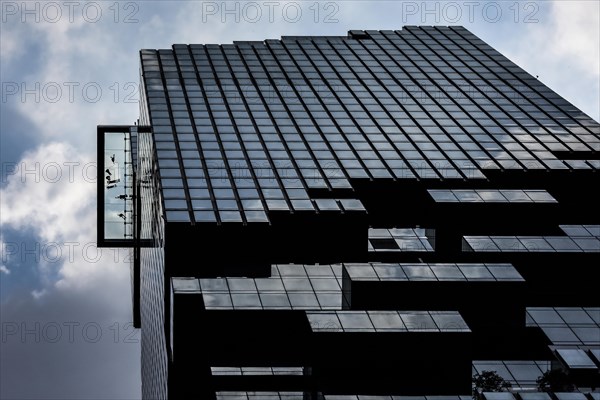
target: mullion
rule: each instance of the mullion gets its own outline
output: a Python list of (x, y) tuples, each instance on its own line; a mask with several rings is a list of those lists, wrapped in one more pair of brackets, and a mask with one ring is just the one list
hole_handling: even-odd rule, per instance
[[(204, 156), (200, 156), (200, 161), (202, 165), (202, 169), (205, 176), (205, 180), (207, 183), (207, 188), (211, 198), (211, 202), (214, 210), (217, 210), (217, 206), (208, 170)], [(184, 84), (182, 84), (186, 105), (190, 120), (194, 122), (194, 118), (190, 101), (187, 94), (187, 90)], [(202, 155), (202, 145), (199, 139), (196, 123), (191, 123), (192, 128), (196, 145), (200, 154)], [(179, 62), (176, 49), (174, 49), (173, 54), (178, 65), (178, 69), (181, 82), (185, 83), (179, 67)], [(187, 52), (195, 69), (195, 64), (189, 46), (186, 46)], [(219, 216), (215, 212), (215, 218), (220, 222)], [(208, 103), (205, 98), (206, 107), (208, 108)], [(193, 206), (189, 209), (194, 213)], [(196, 81), (199, 85), (198, 77), (196, 77)], [(190, 198), (191, 200), (191, 193)]]
[[(330, 85), (329, 80), (324, 77), (322, 73), (316, 65), (313, 59), (309, 57), (309, 58), (319, 73), (322, 80), (333, 94), (342, 108), (362, 134), (364, 139), (368, 143), (372, 150), (377, 156), (379, 160), (385, 167), (394, 181), (396, 178), (394, 171), (385, 161), (380, 155), (378, 149), (373, 144), (368, 135), (364, 131), (361, 126), (356, 120), (346, 104), (342, 101), (332, 86)], [(311, 42), (318, 54), (327, 64), (331, 70), (337, 77), (340, 82), (344, 82), (344, 79), (340, 75), (337, 70), (323, 53), (318, 44)], [(344, 136), (350, 148), (357, 157), (358, 161), (364, 166), (363, 168), (372, 176), (370, 169), (366, 164), (363, 158), (344, 134)], [(408, 168), (412, 168), (407, 161), (403, 159), (404, 163)], [(346, 86), (350, 94), (353, 93), (347, 85)], [(375, 122), (375, 118), (369, 115), (371, 120)], [(331, 43), (327, 42), (328, 46), (334, 47)], [(305, 53), (308, 54), (305, 48), (301, 46)], [(354, 95), (355, 100), (361, 105), (361, 104)], [(330, 112), (328, 108), (324, 107), (329, 114)], [(368, 110), (363, 106), (362, 108), (368, 112)], [(393, 147), (393, 143), (389, 143)], [(335, 122), (335, 118), (331, 117), (334, 120)]]
[[(479, 145), (479, 141), (474, 139), (472, 135), (465, 129), (462, 126), (450, 112), (438, 102), (433, 99), (436, 104), (461, 130), (468, 137), (475, 143)], [(454, 105), (460, 108), (463, 113), (479, 127), (483, 131), (487, 130), (479, 123), (477, 119), (470, 116), (471, 113), (462, 105), (460, 103), (450, 96), (445, 94), (445, 97), (452, 101)], [(439, 69), (435, 67), (437, 71), (443, 75), (446, 80), (461, 92), (465, 99), (469, 99), (468, 94), (458, 85)], [(479, 146), (481, 152), (482, 151), (488, 156), (490, 160), (500, 167), (500, 169), (505, 169), (501, 164), (497, 163), (493, 155), (483, 146)], [(384, 36), (393, 47), (406, 58), (406, 53), (401, 50), (399, 46), (392, 42), (385, 34)], [(475, 165), (480, 166), (471, 156), (468, 152), (461, 150)], [(452, 142), (460, 148), (460, 144), (454, 139), (453, 135), (447, 133), (447, 135), (452, 141)], [(442, 92), (446, 92), (443, 88), (439, 86), (435, 80), (430, 79), (437, 88)], [(485, 112), (476, 102), (469, 100), (472, 106), (480, 109)], [(491, 136), (497, 145), (503, 148), (505, 147), (492, 136), (494, 135), (487, 135)], [(384, 50), (390, 59), (396, 61), (385, 49)], [(411, 46), (415, 52), (419, 51), (413, 46)], [(495, 121), (493, 118), (488, 115), (490, 119)], [(446, 132), (448, 130), (443, 128), (441, 129)], [(419, 65), (414, 64), (417, 69)], [(505, 149), (506, 153), (510, 153), (509, 151)]]
[[(193, 64), (198, 82), (201, 83), (201, 89), (213, 131), (221, 156), (220, 162), (222, 161), (226, 170), (228, 178), (231, 184), (231, 189), (234, 195), (243, 223), (247, 223), (235, 184), (231, 172), (224, 150), (223, 145), (220, 139), (214, 111), (206, 91), (207, 85), (203, 85), (204, 81), (207, 79), (216, 81), (214, 85), (218, 87), (222, 97), (223, 93), (221, 88), (209, 55), (205, 45), (197, 48), (199, 52), (204, 54), (205, 59), (209, 64), (211, 68), (210, 72), (214, 78), (206, 78), (201, 76), (199, 71), (197, 58), (193, 51), (189, 48), (190, 57)], [(217, 202), (215, 190), (212, 186), (212, 178), (208, 173), (206, 178), (211, 184), (211, 191), (214, 211), (217, 216), (219, 223), (221, 223), (220, 211)], [(203, 152), (201, 159), (205, 162), (205, 155)], [(202, 143), (201, 139), (197, 136), (197, 142)]]
[[(504, 93), (500, 91), (498, 91), (508, 103), (517, 108), (521, 113), (525, 114), (528, 118), (537, 123), (537, 118), (531, 116), (530, 113)], [(495, 85), (491, 84), (489, 79), (480, 74), (475, 68), (467, 64), (463, 64), (491, 87), (495, 87)], [(556, 135), (548, 130), (548, 129), (541, 124), (537, 124), (540, 128), (544, 129), (545, 132), (558, 141), (567, 148), (569, 147), (560, 137), (560, 135)], [(444, 35), (449, 40), (463, 51), (467, 52), (462, 45), (458, 44), (457, 42), (440, 29), (440, 33)], [(496, 78), (504, 82), (507, 86), (511, 86), (512, 90), (517, 90), (504, 79), (500, 77), (496, 73), (491, 70), (488, 70), (496, 76)], [(510, 115), (508, 117), (514, 120), (521, 128), (528, 132), (530, 131), (518, 120), (513, 119)], [(574, 135), (561, 124), (555, 121), (553, 121), (571, 134)], [(452, 54), (452, 50), (448, 50), (446, 46), (443, 47)], [(528, 84), (524, 83), (528, 88), (532, 89)], [(523, 82), (521, 78), (516, 77), (519, 81)], [(532, 106), (534, 104), (530, 102)], [(533, 136), (537, 138), (534, 134)]]
[[(303, 106), (304, 112), (312, 122), (321, 138), (322, 143), (326, 146), (328, 150), (333, 156), (335, 161), (344, 175), (344, 179), (349, 180), (349, 175), (330, 143), (321, 126), (316, 120), (310, 107), (298, 92), (296, 85), (292, 84), (291, 87), (302, 104)], [(319, 103), (320, 107), (327, 113), (327, 110), (322, 101), (321, 97), (307, 77), (303, 67), (298, 63), (293, 54), (285, 44), (284, 42), (281, 42), (281, 49), (286, 52), (288, 58), (297, 68), (304, 80), (303, 84), (310, 88), (315, 100)], [(328, 113), (328, 118), (330, 118), (339, 133), (343, 136), (341, 129), (336, 120)], [(278, 59), (274, 53), (272, 48), (268, 46), (272, 56), (279, 64)], [(331, 186), (327, 174), (323, 174), (324, 178), (330, 188)], [(316, 157), (316, 163), (321, 168), (321, 159)], [(287, 71), (279, 66), (283, 73), (287, 75)], [(297, 45), (299, 46), (300, 41), (297, 41)], [(308, 146), (313, 152), (312, 147)], [(301, 136), (304, 136), (303, 132)]]
[[(272, 79), (271, 82), (287, 111), (290, 118), (298, 132), (298, 134), (304, 144), (305, 147), (310, 154), (312, 159), (328, 187), (330, 189), (332, 189), (328, 179), (313, 150), (306, 139), (291, 111), (288, 104), (284, 101), (278, 85), (277, 86)], [(275, 53), (271, 45), (267, 45), (266, 47), (274, 61), (277, 63), (277, 67), (285, 76), (290, 88), (291, 88), (301, 104), (304, 112), (310, 116), (310, 111), (302, 99), (297, 90), (296, 87), (285, 68), (281, 64), (281, 60)], [(282, 51), (286, 51), (286, 55), (289, 61), (293, 63), (301, 75), (302, 73), (301, 69), (284, 46), (282, 41), (280, 43)], [(345, 169), (342, 166), (342, 170), (348, 179)], [(318, 126), (313, 119), (313, 124), (318, 127)]]
[[(501, 127), (507, 136), (511, 137), (514, 143), (521, 145), (521, 141), (516, 139), (505, 126), (497, 122), (497, 118), (477, 102), (471, 101), (473, 105), (481, 110), (486, 116), (500, 127)], [(506, 147), (506, 145), (497, 140), (494, 135), (489, 135), (494, 139), (495, 143), (502, 147), (513, 158), (522, 164), (523, 164), (518, 157), (512, 156), (512, 151)], [(434, 66), (438, 71), (441, 74), (459, 90), (461, 91), (466, 98), (468, 98), (467, 93), (447, 77), (446, 73), (440, 68)], [(513, 118), (509, 113), (504, 112), (503, 108), (494, 102), (497, 109), (516, 123), (520, 125), (517, 119)], [(545, 165), (539, 157), (525, 146), (523, 146), (528, 153), (543, 165)], [(493, 100), (489, 96), (476, 85), (471, 84), (476, 90), (487, 98), (491, 103)], [(409, 30), (407, 34), (411, 34), (425, 46), (434, 51), (427, 43), (417, 35), (412, 34)], [(470, 82), (468, 78), (461, 72), (452, 67), (465, 81)], [(456, 102), (459, 107), (469, 116), (470, 113), (461, 106), (460, 103)], [(545, 147), (543, 143), (537, 137), (530, 135), (541, 145)], [(472, 118), (481, 129), (485, 130), (483, 126), (474, 118)], [(414, 47), (409, 41), (405, 41), (408, 45)]]
[[(272, 151), (266, 143), (278, 143), (282, 145), (290, 160), (292, 159), (287, 143), (282, 139), (279, 133), (279, 126), (273, 116), (271, 111), (268, 106), (268, 102), (265, 100), (261, 86), (265, 85), (260, 83), (259, 79), (269, 79), (262, 66), (260, 56), (256, 54), (254, 46), (250, 45), (252, 50), (248, 49), (250, 53), (244, 54), (238, 45), (237, 50), (241, 60), (243, 62), (256, 94), (260, 100), (260, 110), (266, 114), (275, 131), (273, 135), (277, 135), (278, 141), (270, 142), (266, 142), (263, 136), (259, 134), (257, 136), (266, 155), (269, 162), (270, 167), (276, 175), (278, 181), (279, 187), (290, 210), (294, 210), (285, 185), (272, 155)], [(259, 131), (254, 115), (255, 111), (248, 105), (253, 125), (258, 133)], [(256, 57), (256, 64), (248, 62), (248, 59), (252, 59)], [(258, 75), (265, 75), (265, 78), (255, 76)], [(294, 172), (298, 172), (296, 168)]]
[[(452, 135), (448, 134), (446, 129), (442, 126), (426, 107), (413, 96), (412, 91), (406, 90), (406, 87), (396, 79), (386, 66), (382, 63), (380, 59), (374, 56), (373, 52), (363, 43), (361, 43), (366, 52), (368, 52), (370, 56), (374, 61), (379, 63), (386, 71), (389, 76), (408, 94), (416, 105), (420, 108), (421, 112), (425, 113), (430, 120), (434, 122), (438, 129), (446, 134), (455, 145), (458, 144), (452, 139)], [(442, 149), (436, 140), (432, 140), (429, 134), (423, 129), (424, 134), (440, 153), (444, 155), (445, 159), (449, 161), (459, 173), (463, 174), (464, 177), (468, 178), (463, 171), (454, 161), (452, 157), (446, 156), (444, 149)], [(412, 79), (413, 83), (417, 85), (422, 92), (427, 95), (429, 100), (439, 108), (441, 112), (445, 113), (447, 117), (452, 119), (460, 129), (460, 125), (444, 109), (426, 89), (422, 87), (422, 86), (418, 79)], [(460, 150), (470, 161), (475, 166), (479, 169), (479, 167), (465, 150)], [(374, 77), (379, 82), (382, 87), (386, 88), (386, 86), (381, 80), (377, 78), (376, 74), (371, 73)], [(382, 50), (390, 59), (395, 61), (383, 48)], [(396, 62), (397, 66), (406, 73), (401, 64)], [(414, 67), (423, 73), (415, 62)], [(392, 93), (386, 89), (391, 97)], [(418, 127), (423, 126), (417, 122)], [(379, 45), (378, 41), (373, 41), (375, 42)], [(415, 49), (417, 53), (419, 52)]]
[[(357, 79), (371, 96), (395, 124), (397, 128), (401, 131), (403, 136), (420, 155), (423, 160), (429, 165), (431, 170), (439, 177), (441, 176), (437, 169), (431, 161), (419, 147), (410, 135), (405, 133), (405, 129), (399, 124), (397, 120), (373, 93), (362, 81), (358, 75), (340, 51), (333, 46), (331, 46), (338, 56), (343, 61), (350, 72), (354, 74)], [(418, 128), (420, 125), (414, 117), (411, 112), (407, 111), (406, 107), (398, 101), (390, 90), (372, 73), (365, 63), (350, 47), (346, 41), (343, 41), (346, 46), (345, 50), (353, 55), (356, 59), (362, 63), (365, 70), (373, 79), (377, 80), (379, 85), (388, 93), (390, 99), (395, 102), (397, 106), (401, 108), (403, 113), (407, 115)], [(403, 159), (408, 168), (412, 169), (414, 168), (407, 160), (402, 150), (398, 148), (396, 143), (390, 139), (389, 135), (380, 127), (384, 136), (397, 151)], [(360, 103), (360, 99), (356, 95), (354, 91), (351, 91), (357, 101)], [(421, 178), (419, 174), (415, 171), (414, 173), (418, 180)], [(400, 87), (408, 94), (409, 94), (405, 87), (399, 84)], [(363, 107), (369, 115), (370, 111), (363, 106)], [(376, 122), (376, 118), (370, 118)]]
[[(369, 65), (365, 60), (356, 50), (346, 43), (347, 51), (352, 53), (355, 58), (363, 63), (366, 73), (374, 80), (387, 92), (389, 100), (402, 109), (402, 112), (406, 114), (421, 131), (421, 125), (415, 117), (413, 112), (409, 112), (408, 107), (402, 105), (383, 81), (374, 73)], [(373, 64), (377, 62), (384, 69), (391, 79), (395, 81), (401, 89), (411, 97), (415, 107), (419, 108), (421, 112), (425, 112), (425, 108), (415, 100), (410, 91), (393, 76), (385, 66), (374, 57), (372, 52), (361, 42), (364, 50), (359, 53), (364, 53), (373, 59)], [(379, 106), (388, 116), (391, 120), (395, 122), (397, 128), (404, 132), (407, 130), (398, 124), (397, 119), (392, 116), (387, 107), (381, 102), (380, 97), (375, 95), (368, 85), (364, 85), (366, 89)], [(409, 140), (411, 144), (433, 168), (436, 173), (439, 173), (429, 157), (424, 152), (410, 134), (403, 133), (405, 137)], [(437, 143), (428, 138), (429, 142), (442, 154), (444, 153)], [(456, 167), (449, 157), (445, 157), (445, 160), (449, 161), (459, 173), (461, 169)], [(435, 121), (429, 114), (429, 120)], [(339, 57), (345, 60), (345, 58), (338, 53)], [(384, 132), (385, 136), (389, 138), (388, 134)], [(428, 136), (426, 132), (423, 131), (426, 136)], [(349, 63), (346, 61), (350, 69)]]
[[(288, 154), (288, 157), (294, 166), (295, 171), (301, 180), (304, 191), (307, 187), (304, 177), (299, 173), (299, 169), (292, 155), (287, 142), (286, 142), (282, 136), (279, 125), (273, 116), (272, 111), (265, 100), (262, 92), (259, 88), (259, 85), (250, 69), (246, 60), (240, 50), (239, 46), (235, 47), (250, 79), (254, 85), (257, 93), (265, 110), (268, 115), (270, 120), (274, 127), (285, 150)], [(294, 209), (288, 194), (287, 189), (281, 182), (280, 186), (287, 202), (291, 209)], [(265, 153), (267, 153), (271, 162), (272, 169), (273, 168), (275, 172), (277, 169), (268, 149)], [(244, 103), (248, 112), (249, 112), (249, 108), (245, 98), (244, 99)], [(267, 147), (263, 142), (263, 147), (267, 149)], [(260, 56), (256, 55), (258, 60), (260, 60)], [(273, 83), (270, 84), (274, 87)], [(254, 118), (252, 118), (254, 124)]]
[[(530, 134), (530, 132), (522, 122), (518, 118), (514, 118), (512, 114), (504, 111), (507, 107), (502, 105), (502, 104), (479, 89), (478, 85), (474, 84), (471, 79), (467, 78), (464, 72), (462, 72), (456, 67), (451, 65), (451, 68), (467, 82), (468, 82), (479, 91), (502, 112), (506, 114), (508, 118), (514, 122), (523, 130), (531, 136), (542, 146), (549, 152), (551, 151), (543, 140), (539, 139), (537, 135)], [(537, 119), (532, 117), (525, 109), (513, 101), (503, 91), (497, 91), (511, 107), (516, 108), (522, 114), (532, 121), (537, 122)], [(479, 73), (477, 69), (468, 63), (463, 63), (460, 65), (467, 68), (477, 76), (481, 80), (491, 87), (496, 87), (489, 80)], [(445, 51), (455, 56), (456, 58), (455, 52), (451, 51), (448, 47), (432, 36)], [(546, 130), (546, 134), (558, 141), (566, 147), (567, 146), (559, 137)], [(506, 133), (514, 139), (514, 137), (506, 129), (503, 125), (498, 123)], [(495, 74), (497, 79), (508, 85), (506, 81)], [(452, 42), (461, 48), (461, 51), (467, 52), (454, 41)], [(536, 154), (530, 151), (534, 157), (539, 158)], [(453, 40), (446, 35), (446, 39), (451, 41)], [(495, 121), (496, 121), (496, 117), (490, 116)], [(485, 110), (483, 111), (487, 113), (489, 111)], [(439, 34), (443, 34), (441, 30)], [(515, 142), (520, 143), (516, 139)], [(539, 160), (545, 164), (541, 159)]]
[[(468, 42), (469, 45), (477, 49), (486, 56), (489, 60), (497, 65), (505, 71), (526, 85), (530, 89), (536, 92), (538, 96), (551, 104), (572, 120), (578, 123), (580, 127), (587, 130), (591, 134), (597, 137), (599, 136), (592, 132), (575, 118), (564, 112), (560, 106), (559, 106), (548, 97), (544, 95), (537, 89), (535, 85), (530, 85), (522, 78), (510, 69), (505, 66), (498, 60), (499, 56), (491, 56), (487, 45), (484, 44), (485, 47), (481, 48), (473, 43), (472, 39), (468, 38), (468, 35), (461, 34), (458, 30), (454, 30), (454, 32)], [(550, 113), (543, 109), (538, 102), (530, 102), (533, 106), (566, 130), (569, 131), (563, 124)], [(496, 75), (498, 75), (493, 69), (489, 69)], [(509, 81), (505, 82), (511, 86)], [(585, 144), (581, 139), (580, 142)]]
[[(246, 147), (246, 144), (241, 136), (236, 118), (234, 118), (229, 102), (225, 96), (225, 101), (234, 129), (237, 138), (243, 151), (245, 160), (247, 164), (256, 188), (260, 189), (259, 181), (253, 166)], [(259, 132), (242, 91), (239, 84), (238, 79), (235, 75), (226, 53), (221, 45), (220, 46), (224, 59), (232, 76), (232, 79), (237, 90), (239, 96), (242, 100), (245, 109), (248, 114), (259, 137), (258, 132)], [(269, 210), (262, 190), (262, 189), (258, 191), (262, 203), (265, 210)], [(237, 50), (238, 46), (234, 45)], [(264, 143), (263, 148), (264, 150)]]
[[(187, 205), (187, 213), (193, 226), (195, 223), (195, 217), (193, 214), (193, 210), (191, 201), (191, 197), (187, 181), (186, 171), (183, 162), (179, 141), (175, 132), (172, 132), (173, 140), (176, 148), (177, 158), (181, 174), (182, 174), (182, 182)], [(158, 57), (157, 57), (161, 79), (163, 86), (170, 123), (173, 130), (176, 126), (173, 115), (171, 100), (171, 97), (167, 88), (167, 82), (164, 73), (163, 62), (160, 51), (158, 51)], [(164, 203), (163, 205), (165, 211), (168, 211)], [(171, 52), (173, 59), (175, 59), (175, 55)], [(165, 200), (163, 197), (163, 204)]]

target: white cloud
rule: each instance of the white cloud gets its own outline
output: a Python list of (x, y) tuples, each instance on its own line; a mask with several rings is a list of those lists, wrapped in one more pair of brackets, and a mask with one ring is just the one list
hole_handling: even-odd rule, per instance
[[(547, 12), (538, 14), (539, 23), (526, 24), (526, 29), (521, 31), (510, 40), (500, 39), (497, 49), (534, 76), (539, 75), (539, 79), (545, 84), (596, 120), (600, 118), (600, 3), (585, 1), (555, 1), (540, 5)], [(491, 43), (493, 47), (497, 43)]]
[[(26, 61), (9, 48), (9, 57), (3, 58), (6, 49), (2, 48), (3, 85), (10, 85), (10, 92), (4, 93), (6, 102), (12, 105), (37, 128), (36, 136), (49, 140), (66, 140), (76, 147), (92, 149), (95, 137), (93, 128), (99, 123), (133, 123), (137, 116), (137, 97), (138, 70), (137, 47), (134, 42), (118, 39), (126, 34), (128, 27), (111, 21), (111, 15), (105, 9), (106, 18), (95, 24), (86, 22), (80, 16), (72, 24), (66, 17), (55, 23), (19, 23), (10, 25), (9, 38), (4, 38), (4, 28), (2, 45), (14, 42), (13, 36), (19, 38), (19, 47), (32, 52)], [(132, 103), (125, 97), (130, 94), (135, 95)], [(97, 3), (108, 9), (110, 3)], [(126, 86), (133, 81), (134, 87)]]
[(12, 60), (22, 55), (24, 50), (21, 45), (19, 47), (19, 42), (13, 30), (5, 29), (7, 30), (3, 30), (2, 35), (0, 35), (0, 48), (2, 51), (2, 62), (7, 62)]
[[(125, 338), (134, 333), (131, 323), (131, 298), (129, 274), (129, 261), (123, 252), (117, 253), (96, 250), (95, 182), (91, 179), (96, 172), (95, 166), (89, 168), (89, 176), (83, 174), (84, 167), (93, 161), (92, 157), (63, 142), (53, 142), (39, 147), (25, 154), (19, 163), (17, 173), (9, 175), (5, 186), (0, 189), (0, 227), (4, 234), (2, 240), (10, 244), (12, 229), (28, 237), (32, 234), (38, 246), (38, 281), (30, 281), (26, 292), (13, 285), (0, 304), (2, 321), (18, 327), (59, 326), (64, 329), (69, 324), (76, 324), (79, 330), (88, 323), (98, 324), (104, 333), (100, 343), (89, 343), (80, 335), (75, 344), (65, 339), (56, 344), (44, 340), (42, 331), (42, 342), (13, 340), (9, 345), (2, 343), (2, 398), (139, 398), (140, 343), (125, 343)], [(12, 254), (1, 261), (9, 266), (23, 258)], [(56, 258), (54, 253), (44, 251), (44, 246), (60, 251), (60, 257)], [(23, 175), (19, 172), (25, 168), (37, 172)], [(8, 267), (1, 265), (0, 272), (7, 274)], [(56, 166), (60, 166), (60, 179), (56, 178)], [(21, 269), (13, 269), (12, 275), (20, 274)], [(115, 326), (121, 327), (116, 340)], [(38, 365), (36, 371), (29, 369), (32, 364)], [(48, 372), (41, 375), (37, 372), (40, 368)], [(68, 170), (68, 164), (73, 166), (72, 172)]]
[(31, 290), (31, 294), (35, 300), (38, 300), (47, 294), (47, 290), (46, 289), (42, 289), (40, 290), (36, 289), (32, 291)]
[[(2, 236), (0, 236), (0, 272), (9, 275), (12, 271), (4, 264), (8, 263), (10, 256), (8, 249), (7, 249)], [(0, 221), (1, 223), (1, 218)]]
[(26, 153), (15, 167), (15, 173), (6, 175), (7, 183), (0, 191), (2, 199), (0, 210), (2, 217), (2, 224), (18, 230), (32, 229), (44, 240), (51, 242), (80, 239), (83, 233), (93, 227), (95, 222), (93, 218), (95, 187), (93, 179), (96, 172), (92, 157), (81, 153), (67, 143), (53, 142)]
[(554, 55), (569, 60), (582, 71), (592, 77), (598, 77), (600, 73), (600, 3), (596, 2), (571, 2), (562, 1), (552, 3), (552, 15), (555, 26), (555, 31), (549, 41)]
[(1, 226), (25, 232), (33, 232), (36, 241), (35, 246), (39, 261), (38, 266), (42, 282), (49, 287), (54, 286), (61, 290), (95, 291), (108, 301), (118, 301), (107, 296), (108, 291), (101, 286), (107, 285), (115, 290), (128, 290), (128, 260), (125, 252), (114, 252), (96, 248), (96, 185), (95, 181), (96, 167), (92, 157), (81, 153), (67, 143), (54, 142), (27, 153), (19, 163), (15, 173), (8, 176), (7, 183), (0, 191), (0, 213), (2, 217)]

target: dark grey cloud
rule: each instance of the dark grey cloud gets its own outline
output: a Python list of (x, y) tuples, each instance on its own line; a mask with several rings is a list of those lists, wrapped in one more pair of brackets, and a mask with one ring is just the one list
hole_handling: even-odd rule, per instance
[[(0, 368), (2, 375), (0, 389), (0, 399), (139, 399), (141, 395), (140, 388), (140, 363), (139, 330), (134, 330), (129, 322), (131, 318), (128, 287), (113, 288), (104, 286), (98, 290), (106, 292), (99, 296), (95, 293), (71, 293), (63, 291), (52, 291), (37, 300), (28, 294), (12, 298), (7, 302), (0, 305), (1, 334), (1, 349)], [(122, 301), (118, 303), (110, 300), (116, 297)], [(111, 283), (108, 279), (100, 284)]]

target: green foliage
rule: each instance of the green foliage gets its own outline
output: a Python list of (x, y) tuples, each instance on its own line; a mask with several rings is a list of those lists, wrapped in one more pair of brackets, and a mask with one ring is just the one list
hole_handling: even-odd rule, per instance
[(513, 386), (503, 378), (495, 371), (482, 371), (481, 375), (478, 373), (474, 375), (472, 380), (473, 384), (473, 398), (477, 400), (482, 392), (501, 392), (507, 390)]
[(536, 381), (539, 391), (546, 392), (570, 392), (575, 390), (575, 386), (571, 383), (569, 377), (563, 370), (558, 369), (556, 370), (549, 370), (545, 372), (542, 376), (538, 377)]

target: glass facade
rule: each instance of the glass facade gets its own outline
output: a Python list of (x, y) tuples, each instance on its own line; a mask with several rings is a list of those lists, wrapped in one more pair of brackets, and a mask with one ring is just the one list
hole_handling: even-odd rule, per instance
[[(150, 103), (150, 123), (154, 129), (164, 189), (167, 220), (188, 222), (249, 222), (267, 220), (269, 210), (294, 210), (307, 204), (309, 190), (351, 188), (350, 179), (485, 179), (487, 170), (599, 169), (593, 153), (600, 150), (599, 125), (463, 28), (406, 28), (400, 31), (367, 32), (367, 40), (335, 37), (301, 37), (224, 45), (175, 45), (172, 50), (142, 51), (143, 80)], [(561, 151), (580, 154), (579, 160), (561, 160)]]
[(142, 390), (144, 398), (269, 399), (328, 399), (465, 398), (471, 395), (471, 375), (494, 369), (518, 391), (534, 389), (538, 377), (550, 370), (563, 370), (580, 393), (600, 385), (600, 324), (595, 270), (600, 263), (600, 214), (598, 208), (600, 125), (463, 27), (406, 27), (397, 31), (350, 31), (347, 36), (296, 36), (258, 42), (176, 45), (169, 49), (141, 51), (141, 97), (139, 126), (131, 127), (128, 157), (135, 166), (131, 198), (131, 226), (125, 226), (133, 244), (134, 319), (142, 329)]
[[(164, 248), (165, 235), (163, 199), (156, 156), (155, 144), (151, 132), (138, 134), (137, 142), (138, 146), (137, 186), (139, 195), (138, 208), (138, 234), (140, 241), (147, 244), (138, 246), (134, 263), (139, 262), (140, 268), (139, 288), (140, 300), (139, 312), (141, 321), (142, 393), (143, 398), (154, 399), (167, 398), (168, 358), (167, 338), (165, 334), (165, 271)], [(141, 124), (148, 125), (147, 110), (148, 106), (143, 100), (140, 106)]]

